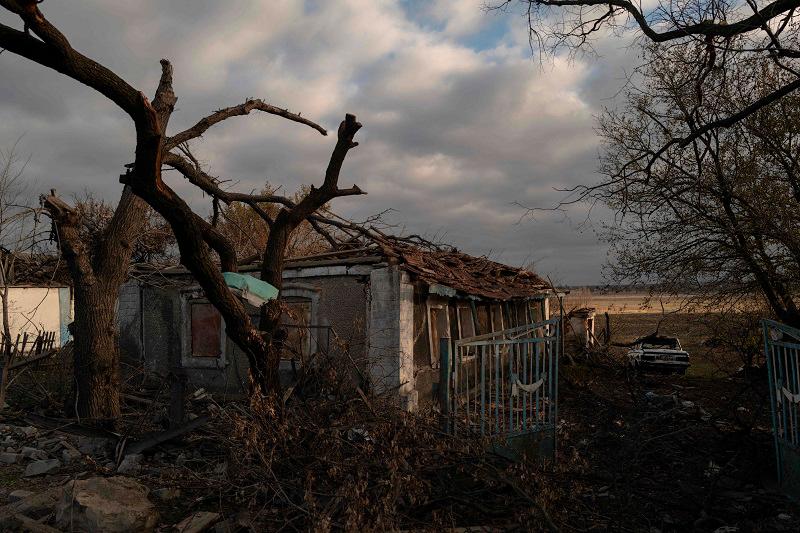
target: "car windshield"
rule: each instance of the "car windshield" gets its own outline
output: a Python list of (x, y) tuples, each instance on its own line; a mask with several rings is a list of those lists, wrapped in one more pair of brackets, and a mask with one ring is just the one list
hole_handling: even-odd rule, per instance
[(658, 340), (652, 340), (646, 341), (642, 343), (642, 349), (679, 349), (679, 344), (677, 339), (660, 339)]

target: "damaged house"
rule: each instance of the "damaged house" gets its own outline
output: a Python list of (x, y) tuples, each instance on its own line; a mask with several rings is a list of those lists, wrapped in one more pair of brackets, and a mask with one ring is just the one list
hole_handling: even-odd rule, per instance
[[(292, 371), (319, 352), (347, 354), (355, 369), (354, 374), (377, 392), (396, 391), (408, 410), (433, 398), (439, 380), (440, 338), (462, 339), (549, 319), (552, 293), (547, 283), (534, 273), (452, 250), (430, 249), (397, 242), (392, 245), (382, 244), (289, 259), (285, 266), (282, 298), (286, 308), (283, 323), (288, 334), (281, 369), (286, 381), (292, 380)], [(139, 362), (160, 375), (183, 375), (187, 383), (218, 393), (237, 394), (247, 390), (247, 359), (225, 335), (224, 321), (183, 266), (141, 273), (123, 287), (119, 303), (120, 341), (124, 356)], [(240, 273), (258, 276), (259, 265), (241, 267)], [(245, 301), (256, 321), (260, 309)]]

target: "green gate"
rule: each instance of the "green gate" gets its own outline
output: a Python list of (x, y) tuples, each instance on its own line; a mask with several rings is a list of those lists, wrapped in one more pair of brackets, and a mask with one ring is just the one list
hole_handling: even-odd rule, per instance
[(800, 495), (800, 330), (771, 320), (763, 320), (763, 330), (767, 367), (778, 481), (783, 490), (791, 494)]
[(541, 457), (552, 457), (555, 452), (555, 433), (558, 411), (558, 376), (560, 340), (560, 317), (549, 320), (455, 341), (449, 376), (449, 395), (447, 413), (453, 433), (465, 432), (489, 437), (499, 446), (517, 452), (530, 452)]

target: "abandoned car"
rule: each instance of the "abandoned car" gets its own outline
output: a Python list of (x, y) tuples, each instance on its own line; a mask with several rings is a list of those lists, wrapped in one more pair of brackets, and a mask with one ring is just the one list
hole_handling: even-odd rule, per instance
[(678, 338), (666, 336), (651, 335), (637, 340), (628, 354), (629, 364), (633, 369), (648, 372), (663, 372), (684, 374), (689, 366), (689, 354), (681, 346)]

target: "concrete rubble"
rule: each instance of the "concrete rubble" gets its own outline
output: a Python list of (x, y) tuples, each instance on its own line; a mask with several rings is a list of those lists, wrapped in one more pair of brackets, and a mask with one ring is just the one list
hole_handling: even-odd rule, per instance
[(16, 490), (11, 492), (8, 497), (10, 502), (13, 503), (27, 498), (34, 495), (34, 493), (30, 491), (19, 489), (21, 490)]
[(61, 528), (73, 530), (121, 532), (126, 531), (150, 532), (154, 530), (159, 518), (158, 512), (148, 497), (149, 490), (145, 486), (130, 478), (119, 476), (108, 478), (97, 477), (84, 480), (71, 481), (64, 486), (56, 508), (56, 525)]
[[(19, 479), (45, 479), (55, 481), (55, 485), (44, 491), (17, 489), (4, 494), (7, 504), (0, 507), (0, 531), (28, 531), (42, 533), (61, 531), (80, 531), (145, 532), (154, 531), (161, 518), (157, 505), (168, 509), (182, 496), (182, 490), (173, 486), (165, 486), (153, 491), (132, 476), (158, 473), (151, 460), (160, 466), (175, 462), (178, 453), (158, 451), (148, 457), (142, 453), (127, 453), (118, 458), (118, 453), (124, 453), (125, 442), (120, 447), (109, 438), (39, 430), (35, 427), (0, 424), (0, 467), (13, 468)], [(171, 527), (170, 531), (195, 532), (236, 530), (218, 513), (196, 510)], [(201, 460), (203, 454), (188, 450), (182, 454), (183, 463)], [(93, 469), (113, 477), (96, 476), (86, 477)], [(174, 524), (181, 517), (173, 517)]]
[(141, 463), (143, 459), (143, 454), (127, 454), (124, 458), (120, 464), (117, 468), (117, 472), (121, 474), (132, 473), (138, 471), (141, 467)]
[(27, 465), (24, 475), (26, 477), (30, 477), (48, 474), (53, 472), (62, 466), (60, 461), (57, 459), (46, 459), (42, 460), (37, 460), (32, 462)]

